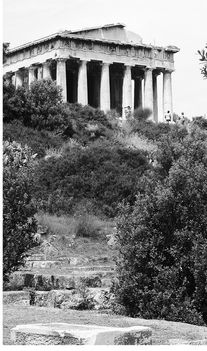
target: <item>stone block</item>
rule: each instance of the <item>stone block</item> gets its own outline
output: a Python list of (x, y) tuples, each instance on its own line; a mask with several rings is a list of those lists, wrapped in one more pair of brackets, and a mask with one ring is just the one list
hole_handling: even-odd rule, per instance
[(24, 286), (25, 286), (24, 281), (25, 283), (25, 276), (22, 274), (20, 274), (15, 272), (13, 273), (12, 273), (9, 279), (9, 283), (8, 281), (7, 285), (10, 290), (23, 290)]
[(49, 323), (47, 324), (41, 324), (19, 325), (11, 330), (11, 339), (13, 344), (20, 345), (71, 345), (69, 344), (78, 345), (152, 345), (151, 335), (152, 337), (152, 332), (151, 328), (139, 326), (134, 326), (125, 328), (107, 327), (92, 325), (82, 325), (62, 323)]
[(178, 339), (169, 339), (169, 344), (172, 345), (180, 345), (184, 344), (191, 345), (207, 345), (207, 338), (205, 339), (198, 340), (194, 340)]
[(83, 264), (87, 264), (89, 263), (89, 259), (86, 257), (70, 257), (70, 265), (74, 265), (75, 266)]
[(89, 288), (89, 296), (93, 302), (93, 309), (97, 310), (104, 309), (109, 309), (111, 305), (111, 302), (113, 298), (113, 294), (110, 293), (110, 289), (108, 288), (102, 289), (104, 288)]
[(54, 276), (54, 288), (57, 289), (74, 289), (75, 287), (75, 280), (73, 276), (69, 276), (61, 275), (59, 276)]
[(49, 292), (45, 291), (35, 291), (33, 295), (34, 297), (32, 302), (31, 305), (35, 305), (41, 307), (47, 307), (48, 305), (48, 298)]
[(100, 276), (100, 274), (93, 274), (93, 275), (82, 277), (80, 278), (80, 282), (84, 284), (85, 284), (86, 287), (92, 287), (97, 288), (95, 287), (100, 287), (102, 286), (102, 282)]

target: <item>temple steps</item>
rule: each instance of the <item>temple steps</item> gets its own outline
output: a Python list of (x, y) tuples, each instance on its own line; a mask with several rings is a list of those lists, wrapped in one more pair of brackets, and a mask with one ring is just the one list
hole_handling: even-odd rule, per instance
[(64, 289), (60, 290), (40, 291), (35, 291), (30, 289), (19, 291), (7, 291), (3, 293), (3, 304), (14, 304), (20, 306), (32, 306), (56, 308), (67, 309), (75, 309), (79, 310), (90, 309), (108, 309), (111, 296), (109, 287), (84, 288), (79, 287), (79, 288), (68, 290)]
[(37, 272), (28, 272), (22, 271), (14, 272), (10, 278), (9, 289), (16, 290), (22, 290), (25, 288), (32, 288), (36, 290), (48, 291), (54, 289), (73, 289), (76, 285), (83, 284), (87, 287), (100, 287), (111, 286), (113, 277), (115, 276), (114, 267), (106, 266), (94, 266), (90, 267), (81, 267), (67, 268), (51, 275), (51, 271), (41, 270)]

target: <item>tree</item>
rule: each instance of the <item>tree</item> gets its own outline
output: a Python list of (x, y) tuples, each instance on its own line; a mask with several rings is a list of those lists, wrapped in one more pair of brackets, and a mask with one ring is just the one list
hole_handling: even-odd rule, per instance
[(34, 217), (36, 210), (32, 202), (31, 193), (31, 179), (30, 175), (31, 171), (30, 164), (32, 157), (30, 150), (26, 147), (22, 148), (21, 145), (14, 142), (12, 143), (5, 141), (3, 148), (3, 163), (4, 167), (3, 172), (3, 275), (4, 281), (7, 281), (10, 273), (15, 270), (24, 263), (24, 259), (29, 249), (36, 245), (34, 241), (34, 235), (36, 232), (36, 221)]
[(6, 42), (4, 43), (3, 44), (3, 63), (7, 62), (6, 61), (6, 56), (8, 52), (10, 43)]
[(180, 144), (180, 156), (173, 162), (165, 179), (156, 181), (154, 176), (143, 181), (142, 192), (138, 193), (134, 207), (124, 206), (118, 221), (118, 229), (117, 236), (119, 255), (117, 263), (118, 271), (118, 282), (115, 292), (119, 303), (124, 306), (126, 314), (146, 318), (163, 318), (168, 320), (181, 321), (196, 324), (202, 324), (207, 323), (207, 293), (206, 289), (207, 279), (207, 160), (207, 137), (205, 133), (195, 133), (187, 136)]
[(205, 49), (201, 50), (198, 50), (199, 56), (200, 54), (200, 60), (199, 58), (200, 62), (204, 65), (203, 66), (201, 69), (201, 73), (205, 79), (206, 77), (207, 79), (207, 52), (206, 48), (207, 50), (207, 45), (206, 44)]

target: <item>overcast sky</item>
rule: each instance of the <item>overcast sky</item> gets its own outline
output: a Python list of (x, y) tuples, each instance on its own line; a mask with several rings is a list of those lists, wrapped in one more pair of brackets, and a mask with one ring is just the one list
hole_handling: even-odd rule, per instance
[[(3, 9), (4, 23), (3, 40), (10, 43), (11, 48), (29, 41), (43, 37), (64, 29), (71, 30), (120, 22), (126, 25), (127, 29), (135, 32), (141, 35), (144, 43), (150, 43), (158, 45), (175, 45), (180, 48), (180, 52), (175, 55), (175, 66), (176, 70), (173, 74), (173, 98), (174, 112), (178, 113), (185, 112), (186, 116), (194, 116), (207, 114), (207, 80), (203, 79), (200, 73), (199, 58), (196, 50), (204, 48), (207, 41), (207, 30), (206, 26), (207, 16), (207, 0), (121, 0), (4, 0)], [(161, 96), (161, 75), (159, 78), (159, 92)]]

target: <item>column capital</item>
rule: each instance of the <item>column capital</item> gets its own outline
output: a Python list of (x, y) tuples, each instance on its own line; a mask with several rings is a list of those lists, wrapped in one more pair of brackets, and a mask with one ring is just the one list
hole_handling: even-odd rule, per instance
[(33, 64), (29, 66), (28, 69), (31, 70), (35, 70), (38, 66), (39, 65)]
[(174, 69), (164, 69), (163, 71), (163, 75), (165, 73), (169, 73), (170, 74), (174, 72)]
[(81, 65), (85, 65), (90, 61), (88, 60), (80, 60), (79, 63)]
[(102, 66), (108, 66), (106, 67), (110, 66), (111, 63), (105, 62), (102, 61), (100, 64)]
[(125, 70), (129, 70), (130, 68), (130, 71), (132, 66), (127, 64), (124, 64), (124, 66)]
[(150, 67), (145, 67), (145, 72), (148, 71), (154, 71), (154, 68)]
[(156, 69), (154, 69), (153, 72), (153, 76), (156, 77), (160, 75), (161, 73), (162, 72)]
[[(63, 58), (60, 57), (56, 58), (56, 61), (59, 62), (66, 62), (67, 60), (67, 58)], [(45, 62), (46, 62), (46, 61), (45, 60)]]
[(51, 60), (46, 60), (46, 61), (42, 63), (42, 64), (46, 66), (50, 66), (51, 62)]

